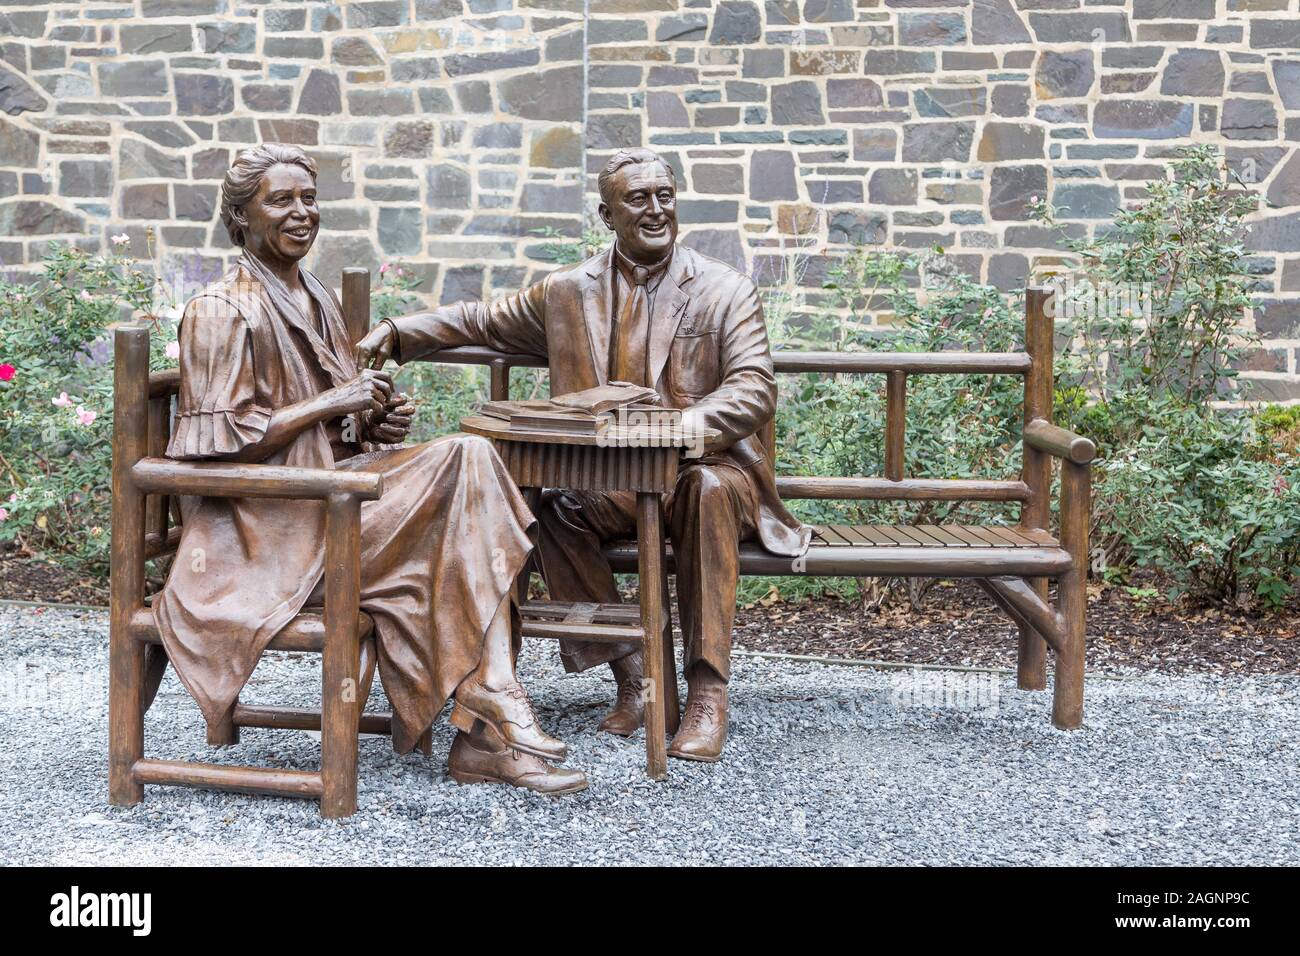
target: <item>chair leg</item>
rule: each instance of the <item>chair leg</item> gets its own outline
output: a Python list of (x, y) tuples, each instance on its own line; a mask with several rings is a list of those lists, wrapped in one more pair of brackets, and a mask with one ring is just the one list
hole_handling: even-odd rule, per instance
[(117, 621), (119, 614), (115, 613), (110, 635), (109, 742), (109, 801), (112, 805), (127, 806), (137, 804), (143, 800), (143, 785), (133, 780), (133, 767), (143, 756), (144, 726), (144, 657), (143, 646), (126, 634), (125, 626)]
[(359, 680), (359, 648), (357, 627), (360, 589), (360, 501), (349, 495), (332, 495), (327, 502), (325, 579), (325, 643), (322, 665), (321, 777), (322, 781), (321, 815), (326, 818), (338, 818), (354, 814), (357, 804), (358, 723), (363, 701), (358, 700)]
[[(1046, 686), (1046, 641), (1031, 627), (1020, 623), (1019, 630), (1017, 665), (1017, 684), (1020, 689), (1029, 690), (1044, 690)], [(1031, 585), (1039, 596), (1046, 602), (1048, 595), (1048, 583), (1046, 578), (1030, 579)]]
[(425, 731), (419, 738), (416, 743), (416, 749), (426, 757), (431, 757), (432, 753), (432, 733), (431, 728)]

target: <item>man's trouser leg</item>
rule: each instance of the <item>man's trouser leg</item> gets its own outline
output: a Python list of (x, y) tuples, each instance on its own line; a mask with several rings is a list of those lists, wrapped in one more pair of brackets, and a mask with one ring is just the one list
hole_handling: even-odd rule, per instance
[(744, 471), (733, 466), (700, 464), (685, 467), (679, 475), (676, 487), (667, 505), (669, 532), (676, 564), (676, 583), (684, 648), (684, 669), (688, 675), (697, 663), (703, 662), (725, 681), (729, 678), (730, 648), (739, 573), (739, 542), (754, 535), (757, 506), (753, 486)]

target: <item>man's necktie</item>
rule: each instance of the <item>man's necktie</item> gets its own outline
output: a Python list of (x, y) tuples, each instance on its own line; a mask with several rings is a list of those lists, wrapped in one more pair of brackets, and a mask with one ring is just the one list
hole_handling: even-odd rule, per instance
[(647, 282), (659, 270), (637, 265), (631, 271), (632, 288), (619, 318), (615, 336), (615, 347), (610, 375), (611, 380), (622, 381), (640, 385), (651, 385), (647, 380), (647, 348), (649, 313)]

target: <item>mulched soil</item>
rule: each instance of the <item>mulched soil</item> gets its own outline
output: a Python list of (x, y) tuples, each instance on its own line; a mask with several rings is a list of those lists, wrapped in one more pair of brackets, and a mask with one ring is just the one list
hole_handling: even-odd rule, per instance
[[(738, 609), (734, 645), (757, 651), (916, 663), (1015, 668), (1018, 631), (973, 582), (942, 582), (930, 591), (919, 614), (903, 606), (870, 611), (855, 602), (825, 596), (805, 603), (778, 602)], [(1273, 616), (1254, 615), (1243, 611), (1206, 610), (1195, 612), (1161, 603), (1143, 604), (1118, 589), (1089, 588), (1087, 659), (1089, 668), (1112, 672), (1156, 670), (1229, 674), (1300, 673), (1300, 607), (1293, 606)]]
[(6, 553), (0, 556), (0, 599), (70, 604), (107, 605), (109, 601), (107, 579), (80, 575), (55, 562)]
[[(750, 605), (737, 610), (734, 646), (751, 651), (896, 662), (1015, 668), (1017, 631), (972, 582), (940, 582), (927, 595), (920, 613), (898, 605), (870, 611), (856, 602), (830, 596), (799, 602), (780, 601)], [(1266, 616), (1240, 611), (1207, 610), (1196, 612), (1163, 604), (1138, 602), (1119, 589), (1094, 589), (1090, 592), (1088, 630), (1088, 668), (1111, 672), (1155, 670), (1231, 674), (1300, 673), (1300, 605), (1295, 604), (1278, 614)], [(99, 605), (107, 605), (107, 585), (102, 579), (74, 574), (63, 566), (35, 558), (0, 555), (0, 599)]]

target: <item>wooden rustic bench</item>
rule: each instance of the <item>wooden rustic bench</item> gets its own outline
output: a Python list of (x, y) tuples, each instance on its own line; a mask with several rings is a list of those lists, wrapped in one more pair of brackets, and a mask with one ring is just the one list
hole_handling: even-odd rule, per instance
[[(1018, 525), (834, 525), (817, 527), (807, 555), (797, 560), (765, 552), (758, 544), (741, 544), (741, 571), (753, 575), (861, 576), (913, 576), (975, 579), (987, 594), (1019, 626), (1018, 685), (1027, 690), (1046, 688), (1046, 647), (1055, 653), (1052, 721), (1058, 728), (1075, 729), (1082, 721), (1088, 538), (1090, 515), (1090, 464), (1097, 450), (1089, 440), (1052, 424), (1054, 335), (1052, 292), (1042, 287), (1026, 289), (1025, 350), (1000, 353), (940, 352), (935, 353), (774, 351), (777, 373), (880, 374), (886, 377), (885, 461), (883, 477), (776, 476), (777, 488), (783, 499), (995, 501), (1021, 503)], [(917, 479), (903, 475), (907, 377), (920, 374), (1009, 374), (1023, 377), (1023, 464), (1019, 476), (1003, 480)], [(493, 400), (507, 399), (512, 367), (546, 367), (545, 358), (466, 346), (434, 353), (423, 359), (430, 362), (486, 365), (490, 370), (490, 395)], [(635, 571), (638, 561), (634, 542), (614, 542), (606, 551), (615, 571)], [(1053, 459), (1061, 465), (1060, 536), (1049, 531)], [(531, 626), (526, 612), (525, 635), (563, 636), (553, 622), (545, 627)], [(760, 435), (770, 453), (776, 445), (773, 422)], [(1048, 583), (1057, 581), (1057, 601), (1049, 602)]]

